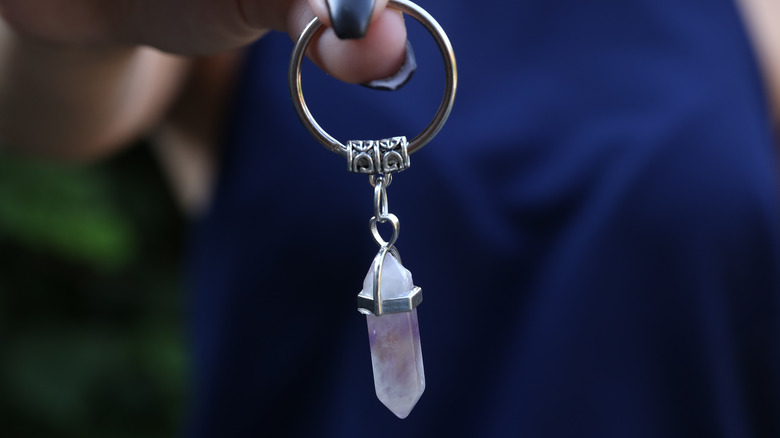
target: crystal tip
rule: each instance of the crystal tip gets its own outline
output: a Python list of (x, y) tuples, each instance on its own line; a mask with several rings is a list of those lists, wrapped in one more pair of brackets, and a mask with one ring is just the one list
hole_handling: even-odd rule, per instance
[(424, 381), (418, 392), (411, 397), (400, 400), (383, 400), (380, 396), (380, 401), (395, 415), (400, 419), (406, 419), (416, 405), (424, 391), (425, 388)]

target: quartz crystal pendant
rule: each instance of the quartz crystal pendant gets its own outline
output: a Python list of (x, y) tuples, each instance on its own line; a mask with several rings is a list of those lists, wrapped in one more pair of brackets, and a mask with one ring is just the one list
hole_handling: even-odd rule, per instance
[[(378, 316), (366, 314), (376, 394), (380, 401), (397, 416), (402, 419), (407, 417), (421, 396), (425, 388), (425, 381), (416, 308), (408, 312), (388, 313)], [(384, 258), (381, 274), (380, 289), (383, 300), (404, 297), (414, 288), (411, 273), (390, 252)], [(360, 296), (371, 297), (373, 293), (375, 275), (374, 263), (365, 278)]]

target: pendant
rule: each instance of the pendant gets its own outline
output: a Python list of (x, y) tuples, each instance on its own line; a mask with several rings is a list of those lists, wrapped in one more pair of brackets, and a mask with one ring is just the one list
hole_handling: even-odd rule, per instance
[[(392, 181), (391, 173), (372, 176), (371, 181), (374, 186), (374, 215), (369, 222), (371, 232), (380, 248), (363, 282), (363, 288), (357, 298), (358, 310), (366, 315), (376, 395), (383, 404), (399, 418), (406, 418), (416, 404), (425, 389), (425, 381), (416, 306), (423, 300), (421, 288), (414, 286), (411, 273), (401, 264), (400, 255), (394, 245), (398, 237), (400, 224), (396, 216), (389, 212), (386, 189)], [(388, 223), (393, 229), (390, 239), (386, 241), (377, 230), (377, 223)], [(400, 144), (403, 149), (407, 143), (402, 137)]]
[[(376, 395), (381, 402), (398, 417), (402, 419), (407, 417), (425, 390), (425, 381), (417, 313), (417, 309), (395, 313), (385, 313), (377, 316), (361, 308), (362, 312), (366, 314)], [(406, 269), (394, 255), (387, 253), (381, 265), (381, 296), (386, 300), (402, 300), (410, 294), (415, 292), (410, 271)], [(372, 298), (375, 285), (376, 262), (369, 270), (363, 283), (363, 289), (358, 296), (365, 300)], [(417, 295), (421, 297), (418, 287)]]
[[(389, 0), (388, 5), (416, 19), (428, 30), (440, 49), (445, 69), (445, 91), (438, 109), (433, 119), (423, 131), (409, 141), (403, 136), (374, 140), (351, 140), (345, 145), (326, 132), (314, 119), (305, 102), (301, 86), (301, 66), (305, 50), (322, 25), (316, 17), (305, 27), (294, 47), (290, 62), (288, 80), (293, 105), (304, 126), (315, 139), (328, 149), (346, 159), (349, 172), (370, 175), (370, 182), (374, 189), (374, 214), (369, 223), (372, 235), (380, 248), (363, 283), (363, 288), (357, 298), (359, 311), (366, 315), (376, 395), (380, 401), (399, 418), (406, 418), (417, 403), (426, 388), (416, 307), (422, 300), (421, 288), (413, 285), (411, 273), (401, 264), (401, 258), (395, 246), (399, 231), (399, 219), (389, 212), (386, 189), (391, 184), (393, 175), (410, 167), (409, 156), (427, 144), (440, 130), (450, 114), (457, 86), (457, 72), (454, 54), (449, 39), (439, 24), (423, 9), (409, 0)], [(392, 229), (392, 236), (386, 241), (378, 231), (377, 224), (388, 224)]]

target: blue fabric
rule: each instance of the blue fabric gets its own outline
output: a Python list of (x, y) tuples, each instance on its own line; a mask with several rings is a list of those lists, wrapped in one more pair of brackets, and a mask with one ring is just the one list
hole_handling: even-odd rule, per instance
[[(398, 175), (389, 189), (389, 208), (403, 223), (397, 247), (426, 297), (419, 314), (427, 389), (408, 419), (398, 420), (375, 398), (365, 320), (355, 309), (355, 297), (377, 249), (367, 229), (373, 193), (365, 177), (348, 173), (343, 159), (323, 148), (304, 131), (289, 101), (286, 77), (292, 43), (283, 34), (263, 38), (250, 50), (227, 130), (219, 184), (212, 208), (194, 231), (190, 262), (195, 387), (187, 434), (193, 437), (508, 437), (780, 437), (780, 213), (776, 154), (759, 74), (735, 6), (727, 0), (568, 0), (497, 2), (419, 0), (450, 34), (459, 65), (459, 90), (450, 120), (434, 141), (412, 157), (412, 168)], [(340, 140), (416, 135), (431, 119), (443, 91), (443, 70), (438, 50), (423, 29), (407, 18), (420, 69), (410, 84), (400, 92), (382, 93), (339, 83), (306, 63), (303, 74), (303, 92), (317, 120)]]

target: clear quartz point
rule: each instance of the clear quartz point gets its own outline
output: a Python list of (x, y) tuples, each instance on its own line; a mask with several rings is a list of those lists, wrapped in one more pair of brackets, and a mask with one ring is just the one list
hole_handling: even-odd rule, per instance
[[(402, 419), (407, 417), (425, 390), (425, 381), (416, 308), (410, 312), (376, 315), (366, 314), (376, 394), (380, 401), (397, 416)], [(381, 294), (383, 299), (403, 297), (413, 289), (412, 275), (391, 253), (387, 253), (384, 259), (381, 278)], [(360, 295), (373, 297), (374, 271), (373, 264), (365, 278)]]

